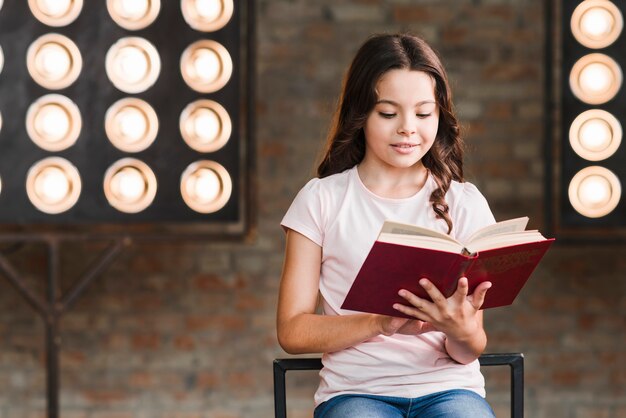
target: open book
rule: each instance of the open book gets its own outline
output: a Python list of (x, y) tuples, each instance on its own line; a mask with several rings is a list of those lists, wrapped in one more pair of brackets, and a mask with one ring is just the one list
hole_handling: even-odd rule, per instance
[(405, 316), (391, 306), (395, 303), (408, 303), (396, 293), (401, 289), (408, 290), (422, 298), (430, 299), (418, 282), (423, 277), (430, 279), (447, 298), (455, 292), (459, 277), (468, 277), (470, 294), (481, 282), (490, 281), (492, 285), (481, 308), (489, 308), (511, 304), (534, 270), (554, 239), (547, 239), (535, 230), (525, 230), (529, 218), (523, 217), (499, 222), (478, 230), (466, 242), (462, 243), (443, 233), (414, 225), (385, 221), (381, 230), (344, 301), (342, 308), (352, 310), (396, 316)]

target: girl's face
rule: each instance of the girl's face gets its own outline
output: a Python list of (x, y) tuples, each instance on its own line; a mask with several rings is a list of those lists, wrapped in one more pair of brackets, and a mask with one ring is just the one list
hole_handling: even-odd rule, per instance
[(367, 118), (364, 128), (366, 147), (364, 162), (376, 165), (386, 169), (393, 168), (405, 168), (412, 167), (421, 162), (422, 157), (429, 151), (433, 144), (438, 130), (439, 110), (435, 97), (435, 81), (425, 72), (400, 69), (387, 71), (379, 80), (377, 86), (378, 100), (373, 110)]

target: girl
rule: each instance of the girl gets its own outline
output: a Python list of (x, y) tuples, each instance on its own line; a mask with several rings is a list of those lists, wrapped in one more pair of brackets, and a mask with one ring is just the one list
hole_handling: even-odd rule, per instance
[[(405, 290), (399, 291), (407, 305), (394, 305), (395, 309), (415, 319), (407, 319), (346, 311), (340, 307), (384, 220), (388, 219), (421, 225), (446, 232), (462, 241), (479, 228), (495, 222), (486, 200), (472, 183), (463, 182), (462, 143), (453, 109), (447, 75), (436, 53), (419, 37), (408, 35), (376, 35), (366, 41), (358, 51), (349, 69), (323, 160), (318, 168), (318, 178), (311, 179), (297, 195), (282, 222), (287, 235), (286, 252), (277, 312), (277, 328), (279, 343), (287, 353), (324, 353), (319, 387), (315, 395), (315, 418), (494, 417), (484, 397), (484, 382), (477, 359), (485, 348), (486, 340), (480, 308), (490, 283), (483, 283), (469, 296), (467, 278), (460, 278), (455, 293), (447, 299), (425, 278), (415, 277), (433, 300), (426, 301)], [(323, 314), (317, 314), (318, 294), (321, 298)]]

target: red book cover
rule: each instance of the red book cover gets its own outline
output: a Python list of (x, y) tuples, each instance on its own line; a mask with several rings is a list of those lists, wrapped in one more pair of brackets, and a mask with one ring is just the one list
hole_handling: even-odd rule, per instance
[(445, 296), (449, 297), (456, 289), (458, 279), (464, 276), (468, 278), (470, 295), (479, 283), (486, 281), (492, 281), (492, 287), (488, 290), (482, 309), (510, 305), (518, 294), (554, 240), (547, 240), (487, 250), (470, 256), (442, 251), (376, 241), (368, 255), (340, 308), (344, 309), (402, 317), (406, 316), (392, 307), (394, 303), (408, 303), (397, 294), (400, 289), (406, 289), (420, 297), (430, 299), (418, 282), (423, 277), (430, 279)]

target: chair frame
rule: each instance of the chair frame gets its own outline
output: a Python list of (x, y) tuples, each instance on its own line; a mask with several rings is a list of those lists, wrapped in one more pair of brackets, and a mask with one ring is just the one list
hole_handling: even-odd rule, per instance
[[(524, 412), (524, 357), (522, 353), (495, 353), (491, 354), (484, 354), (479, 357), (480, 366), (501, 366), (506, 365), (510, 366), (510, 385), (511, 407), (511, 418), (523, 418)], [(286, 393), (285, 376), (287, 371), (292, 370), (320, 370), (322, 366), (321, 358), (285, 358), (281, 359), (275, 359), (273, 364), (274, 390), (275, 418), (287, 418), (286, 405)]]

